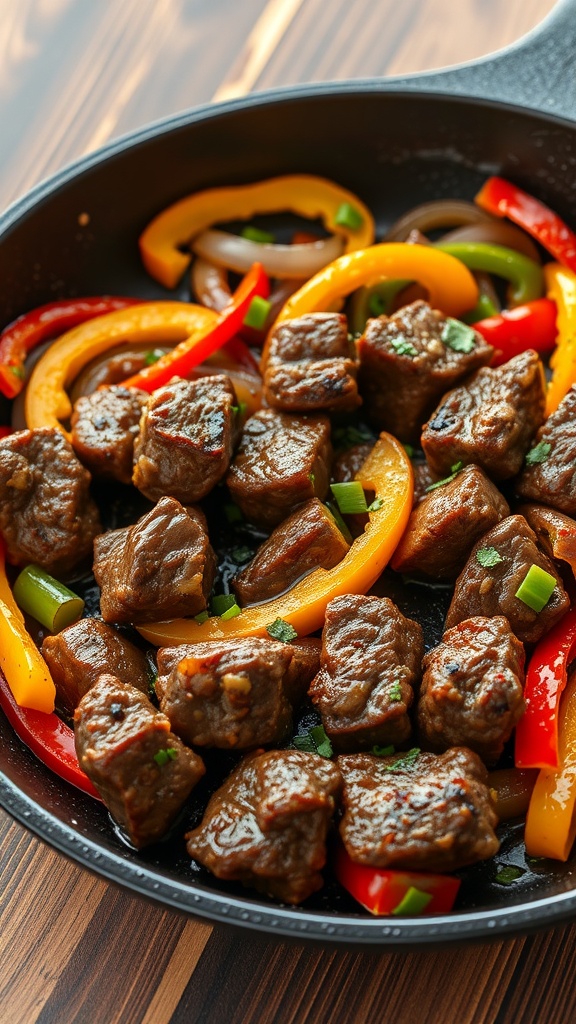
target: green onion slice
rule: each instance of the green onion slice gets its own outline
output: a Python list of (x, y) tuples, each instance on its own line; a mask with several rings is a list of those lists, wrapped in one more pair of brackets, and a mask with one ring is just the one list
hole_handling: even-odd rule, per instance
[(275, 243), (275, 236), (273, 233), (260, 229), (253, 225), (246, 225), (241, 232), (241, 237), (257, 243), (270, 244)]
[(229, 594), (227, 595), (222, 594), (213, 596), (211, 603), (211, 608), (214, 615), (221, 616), (236, 604), (236, 600), (234, 594)]
[(445, 478), (426, 487), (426, 492), (428, 493), (453, 481), (463, 467), (463, 462), (458, 462), (451, 466), (451, 474)]
[(421, 914), (426, 908), (432, 900), (432, 894), (424, 892), (415, 887), (410, 886), (399, 904), (392, 910), (392, 914), (398, 916)]
[(32, 564), (22, 570), (16, 580), (13, 590), (15, 600), (21, 609), (34, 618), (54, 634), (79, 620), (82, 616), (84, 609), (84, 600), (46, 572), (39, 566)]
[(235, 601), (231, 606), (226, 609), (220, 616), (222, 621), (226, 621), (235, 617), (241, 614), (241, 608)]
[(534, 611), (538, 613), (543, 610), (550, 599), (557, 584), (556, 578), (536, 564), (532, 564), (522, 583), (516, 592), (515, 596)]
[(358, 209), (348, 202), (344, 202), (339, 206), (335, 216), (335, 223), (339, 226), (347, 228), (351, 230), (357, 230), (362, 227), (364, 220), (362, 214)]
[(364, 513), (368, 511), (365, 494), (362, 485), (359, 481), (350, 481), (348, 482), (331, 484), (331, 491), (336, 501), (341, 514), (349, 514)]
[(271, 303), (267, 300), (259, 296), (255, 296), (252, 300), (243, 321), (243, 325), (259, 330), (264, 327), (271, 308)]

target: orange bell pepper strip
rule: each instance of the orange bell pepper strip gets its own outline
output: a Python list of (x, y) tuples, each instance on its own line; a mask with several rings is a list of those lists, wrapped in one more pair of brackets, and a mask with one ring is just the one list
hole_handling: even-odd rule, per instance
[[(149, 274), (167, 288), (175, 288), (191, 261), (191, 255), (182, 252), (181, 247), (187, 245), (196, 235), (217, 223), (236, 220), (248, 220), (259, 214), (289, 211), (313, 220), (320, 218), (329, 232), (344, 235), (347, 252), (371, 245), (375, 235), (374, 222), (371, 213), (358, 197), (327, 179), (310, 175), (288, 175), (246, 185), (215, 188), (198, 192), (179, 201), (165, 209), (150, 222), (139, 239), (141, 258)], [(346, 207), (353, 209), (357, 226), (351, 227), (339, 222), (339, 212)]]
[(193, 619), (182, 619), (138, 626), (138, 630), (144, 638), (159, 646), (167, 646), (248, 636), (268, 636), (267, 627), (279, 618), (290, 624), (300, 637), (323, 627), (327, 604), (334, 598), (344, 594), (365, 594), (381, 575), (404, 531), (410, 513), (413, 493), (413, 480), (411, 464), (402, 445), (388, 434), (382, 433), (366, 461), (356, 476), (366, 490), (374, 491), (382, 503), (377, 511), (371, 512), (364, 533), (354, 541), (344, 559), (331, 570), (317, 569), (299, 582), (287, 593), (262, 604), (248, 608), (229, 620), (214, 616), (200, 625)]
[(67, 390), (83, 367), (93, 359), (124, 341), (149, 342), (151, 347), (163, 341), (201, 340), (219, 322), (218, 314), (202, 306), (179, 302), (152, 302), (137, 305), (108, 314), (82, 324), (63, 334), (46, 352), (34, 367), (26, 390), (25, 415), (28, 428), (55, 427), (65, 432), (62, 422), (68, 419), (72, 410)]
[(559, 735), (559, 765), (556, 770), (547, 768), (541, 770), (538, 775), (531, 798), (526, 819), (525, 838), (526, 851), (531, 856), (549, 857), (561, 861), (567, 861), (576, 837), (576, 673), (572, 673), (562, 697), (560, 712)]
[[(352, 292), (362, 287), (370, 287), (387, 278), (415, 280), (428, 290), (430, 304), (449, 316), (457, 316), (475, 306), (478, 298), (478, 285), (471, 272), (460, 260), (434, 247), (401, 243), (383, 243), (341, 256), (313, 277), (288, 299), (277, 319), (277, 323), (313, 312), (328, 311)], [(266, 365), (269, 344), (268, 340), (263, 351), (261, 369)]]
[(35, 644), (26, 629), (23, 615), (15, 601), (6, 575), (4, 542), (0, 540), (0, 669), (11, 691), (16, 702), (19, 706), (43, 712), (53, 712), (55, 703), (55, 686), (47, 666)]
[(557, 346), (551, 357), (552, 378), (547, 390), (546, 409), (547, 416), (554, 412), (571, 387), (576, 381), (576, 273), (556, 262), (544, 266), (544, 275), (548, 298), (556, 302), (557, 308), (557, 319), (558, 337)]

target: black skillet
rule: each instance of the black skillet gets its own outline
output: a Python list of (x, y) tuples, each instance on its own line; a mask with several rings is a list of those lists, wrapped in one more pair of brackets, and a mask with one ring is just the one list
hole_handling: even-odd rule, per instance
[[(257, 180), (279, 174), (305, 172), (327, 176), (360, 194), (377, 216), (379, 233), (401, 213), (423, 200), (448, 196), (471, 198), (488, 173), (501, 173), (544, 199), (574, 226), (576, 222), (576, 0), (562, 0), (543, 24), (518, 44), (489, 59), (444, 72), (393, 80), (323, 84), (273, 92), (181, 114), (139, 131), (73, 164), (20, 200), (0, 218), (0, 324), (55, 297), (107, 293), (164, 298), (168, 295), (144, 275), (137, 254), (136, 238), (150, 217), (176, 199), (207, 186)], [(41, 838), (101, 876), (180, 911), (284, 937), (368, 948), (399, 949), (447, 941), (477, 940), (556, 924), (576, 914), (576, 892), (569, 865), (525, 862), (521, 826), (506, 828), (499, 860), (464, 872), (459, 909), (449, 916), (425, 919), (374, 919), (362, 912), (328, 877), (326, 889), (300, 909), (279, 906), (192, 869), (180, 839), (136, 856), (114, 833), (104, 809), (52, 775), (22, 746), (0, 715), (0, 805)], [(438, 608), (425, 591), (403, 595), (404, 610), (439, 629)], [(501, 886), (494, 877), (503, 864), (517, 864), (524, 872), (512, 886)], [(81, 227), (78, 218), (88, 212), (89, 225)]]

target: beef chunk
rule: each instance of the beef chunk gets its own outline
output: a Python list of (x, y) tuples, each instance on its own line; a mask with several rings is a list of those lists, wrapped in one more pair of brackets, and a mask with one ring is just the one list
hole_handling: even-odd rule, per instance
[(528, 524), (537, 536), (539, 544), (549, 558), (559, 559), (566, 562), (571, 566), (572, 572), (576, 577), (576, 521), (560, 512), (547, 506), (529, 503), (518, 507), (516, 511), (525, 518)]
[[(503, 520), (477, 542), (456, 582), (454, 595), (446, 618), (446, 630), (473, 616), (505, 616), (517, 638), (526, 643), (535, 643), (562, 617), (569, 607), (569, 599), (554, 565), (536, 546), (536, 536), (521, 515), (514, 515)], [(515, 596), (532, 565), (537, 565), (556, 578), (557, 584), (550, 599), (539, 614)], [(486, 567), (477, 559), (478, 551), (491, 548), (501, 560), (495, 565)]]
[(21, 431), (0, 440), (0, 529), (5, 540), (10, 561), (17, 564), (37, 563), (55, 576), (68, 575), (90, 555), (94, 538), (101, 530), (98, 511), (89, 493), (90, 475), (78, 460), (70, 444), (58, 429), (41, 428), (30, 431)]
[(537, 353), (529, 349), (498, 368), (481, 368), (464, 384), (447, 393), (424, 428), (422, 435), (422, 446), (431, 469), (440, 476), (449, 473), (453, 465), (461, 462), (478, 464), (495, 480), (504, 480), (516, 475), (520, 469), (533, 436), (543, 420), (545, 404), (545, 383), (543, 367)]
[(137, 434), (142, 411), (148, 399), (147, 392), (115, 386), (82, 397), (76, 402), (71, 421), (72, 431), (72, 444), (80, 460), (94, 476), (116, 480), (129, 485), (132, 481), (134, 441)]
[(270, 410), (261, 410), (247, 421), (239, 447), (229, 472), (227, 482), (233, 498), (241, 508), (246, 518), (257, 525), (270, 529), (277, 525), (299, 505), (313, 497), (325, 498), (328, 488), (331, 457), (330, 426), (328, 418), (323, 416), (292, 416)]
[(372, 451), (374, 446), (374, 442), (367, 442), (352, 446), (340, 454), (334, 462), (332, 470), (332, 478), (333, 482), (349, 482), (355, 480), (357, 474)]
[(137, 688), (123, 683), (111, 674), (103, 674), (83, 697), (74, 715), (76, 751), (81, 766), (98, 790), (111, 815), (125, 832), (134, 846), (140, 848), (155, 842), (165, 834), (183, 806), (191, 791), (206, 771), (199, 756), (186, 747), (170, 730), (170, 723)]
[(455, 351), (444, 339), (447, 328), (447, 318), (422, 300), (400, 309), (390, 317), (382, 316), (368, 321), (365, 332), (358, 342), (360, 391), (365, 401), (369, 416), (378, 428), (388, 430), (404, 442), (417, 442), (422, 426), (443, 394), (468, 374), (490, 362), (494, 350), (474, 331), (472, 352)]
[(414, 494), (413, 503), (415, 505), (425, 498), (429, 491), (430, 486), (439, 481), (436, 474), (432, 474), (428, 465), (425, 461), (413, 461), (412, 464), (414, 480)]
[(506, 501), (480, 468), (471, 465), (466, 467), (448, 483), (428, 492), (412, 512), (405, 532), (390, 564), (398, 572), (423, 575), (440, 580), (454, 579), (462, 569), (475, 541), (510, 512)]
[(347, 553), (349, 546), (328, 509), (316, 498), (312, 498), (299, 508), (274, 530), (268, 540), (263, 543), (254, 558), (231, 582), (240, 604), (245, 606), (265, 601), (286, 591), (300, 579), (319, 567), (330, 569), (340, 562)]
[(247, 638), (210, 642), (182, 646), (162, 651), (159, 657), (159, 676), (161, 683), (157, 690), (162, 711), (167, 715), (175, 732), (186, 742), (193, 745), (243, 750), (266, 744), (280, 744), (289, 737), (292, 726), (292, 698), (303, 695), (317, 662), (298, 658), (292, 645), (265, 639)]
[(148, 696), (150, 679), (150, 669), (144, 653), (110, 626), (96, 619), (85, 618), (56, 634), (45, 638), (42, 645), (42, 653), (55, 683), (58, 707), (67, 714), (71, 714), (83, 696), (103, 673), (112, 674), (123, 683), (130, 684)]
[(351, 355), (346, 317), (335, 313), (315, 313), (282, 322), (272, 329), (268, 358), (264, 374), (264, 397), (271, 407), (287, 412), (315, 412), (320, 411), (343, 412), (353, 411), (360, 403), (356, 380), (356, 365)]
[(494, 831), (497, 821), (487, 784), (487, 771), (478, 756), (465, 748), (454, 748), (441, 755), (415, 752), (380, 758), (365, 754), (344, 755), (336, 759), (344, 780), (344, 816), (339, 828), (347, 851), (353, 861), (374, 867), (424, 871), (452, 871), (492, 856), (498, 851), (499, 843)]
[(134, 450), (135, 460), (133, 480), (136, 487), (154, 502), (164, 495), (172, 496), (185, 504), (191, 504), (205, 497), (225, 474), (228, 468), (238, 432), (237, 414), (234, 409), (237, 403), (234, 388), (227, 377), (221, 375), (207, 377), (194, 381), (176, 379), (153, 393), (144, 412)]
[(533, 454), (542, 460), (525, 465), (517, 483), (517, 491), (522, 497), (548, 505), (570, 515), (576, 515), (576, 385), (574, 385), (556, 410), (540, 428), (534, 440), (534, 447), (538, 446), (539, 451)]
[(176, 499), (165, 497), (151, 510), (130, 527), (109, 531), (98, 538), (94, 546), (94, 575), (101, 590), (101, 612), (105, 622), (140, 623), (196, 614), (205, 610), (215, 576), (216, 560), (200, 516), (191, 509), (184, 509)]
[(290, 750), (248, 755), (210, 800), (202, 824), (186, 836), (188, 853), (219, 878), (239, 881), (270, 896), (291, 904), (299, 903), (323, 886), (320, 872), (326, 861), (326, 835), (341, 786), (340, 772), (330, 761), (316, 755)]
[(523, 693), (525, 655), (523, 646), (512, 633), (504, 616), (486, 618), (478, 616), (465, 620), (444, 634), (442, 642), (426, 655), (418, 709), (418, 724), (421, 735), (433, 750), (445, 751), (452, 746), (466, 746), (478, 753), (487, 764), (496, 763), (524, 708)]
[(418, 624), (404, 617), (389, 598), (346, 595), (334, 599), (328, 605), (322, 639), (321, 670), (311, 686), (309, 693), (320, 712), (325, 730), (337, 750), (357, 750), (368, 749), (377, 744), (399, 744), (406, 740), (411, 731), (408, 710), (413, 700), (413, 687), (419, 677), (423, 650), (422, 630)]

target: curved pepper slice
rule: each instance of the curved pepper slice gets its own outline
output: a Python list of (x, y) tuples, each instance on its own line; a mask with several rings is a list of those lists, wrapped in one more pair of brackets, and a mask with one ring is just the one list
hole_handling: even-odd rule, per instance
[[(237, 220), (248, 220), (259, 214), (289, 211), (313, 220), (321, 218), (327, 231), (345, 236), (347, 252), (363, 248), (374, 241), (374, 222), (370, 212), (357, 196), (326, 179), (309, 175), (288, 175), (246, 185), (215, 188), (198, 192), (179, 201), (165, 209), (148, 224), (139, 240), (141, 256), (145, 267), (152, 277), (168, 288), (175, 288), (190, 263), (191, 255), (181, 252), (181, 247), (187, 245), (193, 237), (216, 223)], [(357, 214), (358, 227), (349, 227), (338, 223), (338, 213), (344, 207), (351, 207)]]
[(547, 417), (554, 412), (571, 387), (576, 381), (576, 272), (569, 270), (557, 263), (551, 263), (543, 267), (548, 298), (557, 304), (557, 317), (558, 337), (557, 346), (550, 360), (552, 371), (552, 378), (547, 389), (546, 410)]
[(556, 303), (547, 298), (541, 298), (509, 310), (505, 310), (473, 323), (474, 327), (495, 350), (495, 354), (491, 362), (491, 366), (499, 366), (529, 348), (541, 353), (547, 353), (553, 349), (557, 335), (556, 321), (557, 311)]
[(5, 572), (5, 546), (3, 540), (0, 544), (0, 668), (17, 704), (23, 707), (43, 712), (53, 712), (55, 700), (55, 687), (47, 666), (44, 660), (26, 629), (23, 615), (14, 598)]
[(494, 244), (471, 242), (441, 244), (437, 243), (437, 248), (454, 256), (460, 260), (471, 270), (489, 272), (501, 277), (510, 282), (508, 293), (508, 304), (513, 307), (540, 298), (544, 290), (542, 270), (539, 264), (513, 249)]
[(576, 834), (576, 673), (572, 673), (564, 692), (560, 709), (559, 732), (559, 764), (557, 770), (546, 768), (540, 771), (533, 790), (526, 821), (525, 842), (527, 853), (531, 856), (540, 856), (566, 861), (570, 854)]
[(460, 879), (452, 876), (408, 871), (376, 868), (354, 862), (349, 856), (342, 844), (338, 844), (334, 866), (337, 879), (353, 898), (374, 915), (417, 916), (448, 913), (452, 910), (460, 885)]
[(366, 490), (373, 490), (382, 503), (378, 510), (370, 513), (365, 532), (355, 540), (344, 559), (331, 570), (318, 569), (295, 585), (289, 592), (277, 598), (245, 610), (235, 617), (227, 620), (214, 616), (201, 624), (185, 619), (139, 626), (138, 630), (144, 638), (160, 647), (245, 636), (268, 636), (267, 627), (279, 618), (290, 624), (301, 637), (323, 626), (327, 604), (340, 594), (365, 594), (379, 577), (398, 543), (407, 523), (412, 504), (413, 482), (411, 463), (402, 445), (390, 435), (383, 433), (356, 477)]
[(204, 307), (182, 302), (153, 302), (144, 303), (99, 317), (75, 328), (61, 336), (47, 351), (35, 366), (27, 386), (25, 408), (26, 423), (30, 429), (47, 426), (63, 429), (62, 422), (71, 415), (71, 404), (66, 390), (84, 366), (93, 359), (124, 341), (149, 342), (151, 347), (163, 341), (179, 342), (185, 339), (202, 338), (218, 323), (218, 314)]

